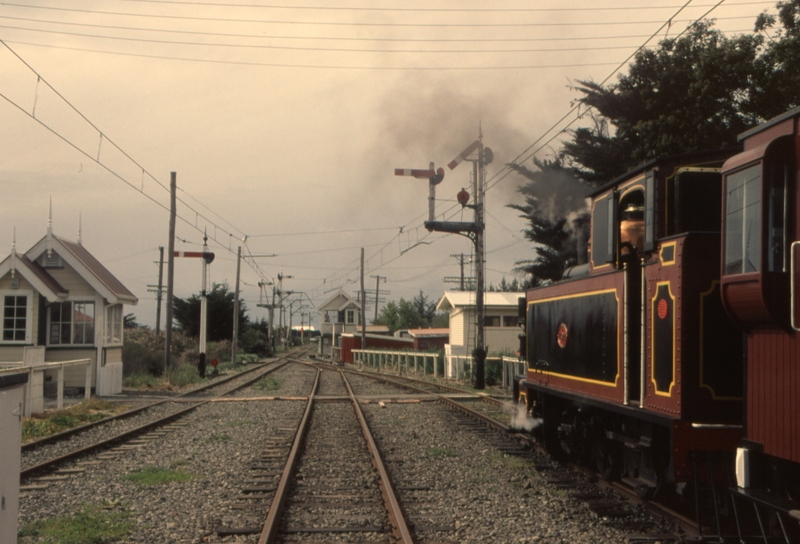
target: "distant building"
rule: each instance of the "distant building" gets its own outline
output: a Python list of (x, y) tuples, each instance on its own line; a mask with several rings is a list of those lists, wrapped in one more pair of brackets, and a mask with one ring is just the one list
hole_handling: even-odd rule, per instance
[(336, 293), (317, 308), (321, 315), (321, 323), (320, 328), (322, 339), (319, 348), (320, 355), (330, 355), (331, 345), (337, 352), (341, 347), (336, 341), (344, 333), (354, 333), (356, 328), (360, 326), (361, 305), (340, 288)]
[[(519, 349), (518, 299), (525, 296), (525, 292), (486, 292), (484, 299), (484, 346), (488, 349), (489, 354), (514, 353)], [(446, 291), (437, 303), (436, 311), (449, 311), (449, 345), (451, 355), (470, 355), (476, 344), (477, 328), (477, 320), (475, 292), (469, 291)]]
[[(380, 335), (389, 335), (389, 328), (385, 325), (367, 325), (365, 328), (365, 334)], [(362, 327), (360, 326), (355, 329), (355, 334), (361, 334)]]
[(445, 328), (426, 328), (424, 329), (412, 329), (408, 330), (408, 334), (414, 340), (414, 349), (417, 351), (431, 351), (444, 349), (444, 346), (449, 343), (449, 329)]
[[(24, 254), (17, 254), (15, 240), (10, 254), (0, 264), (0, 302), (3, 308), (3, 322), (0, 340), (0, 363), (24, 362), (29, 365), (38, 362), (59, 362), (82, 359), (91, 359), (92, 386), (98, 395), (116, 394), (122, 391), (122, 358), (124, 305), (137, 305), (138, 299), (81, 244), (80, 233), (76, 243), (53, 234), (49, 225), (47, 235)], [(65, 386), (85, 387), (84, 369), (75, 369), (73, 376), (68, 368), (65, 372)]]

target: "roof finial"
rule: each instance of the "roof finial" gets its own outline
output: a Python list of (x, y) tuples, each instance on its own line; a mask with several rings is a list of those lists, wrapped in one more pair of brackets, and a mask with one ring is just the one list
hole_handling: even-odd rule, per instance
[(52, 254), (52, 240), (53, 236), (52, 229), (52, 196), (50, 196), (49, 211), (48, 219), (47, 224), (47, 234), (46, 243), (47, 257), (50, 258)]
[(10, 269), (11, 277), (13, 280), (15, 276), (16, 252), (16, 227), (14, 226), (13, 230), (12, 245), (12, 249), (10, 259)]
[(480, 120), (479, 121), (479, 140), (482, 141), (482, 124)]
[(79, 221), (77, 237), (77, 244), (82, 247), (82, 215), (80, 211), (79, 213)]

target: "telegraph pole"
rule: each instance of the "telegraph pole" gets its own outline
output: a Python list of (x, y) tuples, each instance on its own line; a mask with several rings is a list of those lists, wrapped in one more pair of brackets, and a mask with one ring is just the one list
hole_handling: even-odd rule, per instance
[(241, 246), (238, 246), (237, 255), (236, 280), (235, 285), (235, 293), (233, 317), (233, 336), (231, 350), (231, 364), (236, 365), (236, 357), (238, 337), (239, 319), (239, 300), (240, 278), (241, 250)]
[(274, 332), (274, 316), (276, 293), (276, 287), (273, 283), (272, 296), (272, 302), (269, 308), (269, 332), (270, 342), (274, 355), (276, 350)]
[(167, 303), (165, 327), (165, 376), (171, 365), (171, 347), (172, 333), (173, 311), (173, 294), (174, 272), (174, 247), (176, 215), (176, 172), (171, 172), (170, 193), (170, 210), (169, 229), (168, 252)]
[[(366, 301), (366, 297), (364, 279), (364, 249), (362, 246), (360, 256), (360, 278), (361, 300), (360, 316), (359, 316), (361, 323), (361, 349), (366, 350), (366, 327), (365, 323)], [(377, 313), (377, 290), (376, 292), (376, 315)]]
[[(378, 275), (376, 276), (370, 276), (376, 279), (375, 302), (375, 311), (373, 324), (378, 319), (379, 301), (380, 289), (379, 287), (381, 279), (383, 279), (385, 284), (387, 277), (382, 276)], [(365, 293), (364, 296), (365, 298)]]
[[(267, 282), (259, 281), (258, 285), (259, 287), (259, 302), (258, 307), (265, 307), (269, 309), (268, 326), (268, 344), (272, 351), (272, 355), (274, 355), (273, 317), (274, 299), (275, 297), (274, 292), (275, 288), (273, 282)], [(272, 304), (263, 304), (262, 302), (265, 295), (265, 290), (263, 289), (267, 286), (273, 286), (273, 295)], [(269, 303), (269, 296), (267, 291), (266, 297)]]
[(202, 284), (201, 297), (200, 301), (201, 305), (199, 349), (199, 359), (198, 368), (201, 379), (205, 377), (206, 359), (207, 333), (207, 275), (208, 261), (204, 256), (209, 254), (208, 250), (206, 233), (204, 233), (202, 272)]
[(473, 162), (473, 171), (475, 202), (474, 219), (479, 228), (475, 233), (474, 239), (476, 262), (475, 270), (476, 278), (476, 302), (477, 326), (476, 345), (474, 356), (476, 365), (475, 388), (481, 390), (485, 388), (485, 361), (487, 353), (484, 340), (485, 324), (484, 297), (484, 237), (485, 225), (483, 220), (484, 206), (484, 185), (483, 181), (484, 175), (484, 149), (481, 141), (478, 150), (478, 160)]
[(148, 285), (148, 292), (152, 292), (156, 293), (157, 299), (156, 335), (160, 335), (160, 328), (161, 306), (163, 294), (163, 282), (164, 248), (163, 246), (159, 246), (160, 257), (158, 262), (159, 266), (159, 279), (157, 285)]
[(464, 292), (465, 288), (465, 283), (464, 266), (467, 261), (467, 256), (462, 253), (460, 254), (451, 254), (450, 256), (455, 258), (458, 260), (460, 267), (460, 273), (459, 290)]
[(159, 245), (159, 251), (160, 255), (159, 262), (159, 279), (158, 283), (157, 306), (156, 333), (158, 336), (160, 333), (160, 327), (161, 307), (163, 292), (163, 282), (162, 280), (163, 276), (164, 254), (164, 247)]

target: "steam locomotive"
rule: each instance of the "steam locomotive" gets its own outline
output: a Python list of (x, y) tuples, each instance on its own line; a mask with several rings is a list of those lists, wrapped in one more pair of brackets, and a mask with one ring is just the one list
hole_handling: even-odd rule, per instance
[(540, 424), (544, 444), (556, 454), (594, 462), (603, 477), (622, 481), (644, 497), (663, 492), (679, 497), (712, 489), (716, 506), (734, 514), (741, 541), (745, 521), (756, 521), (765, 540), (776, 535), (788, 542), (800, 542), (800, 295), (797, 263), (800, 253), (800, 107), (739, 135), (740, 147), (715, 152), (686, 154), (651, 161), (606, 184), (591, 195), (591, 219), (586, 261), (567, 270), (562, 281), (529, 290), (520, 301), (520, 319), (525, 331), (520, 350), (527, 362), (527, 375), (515, 377), (514, 396)]

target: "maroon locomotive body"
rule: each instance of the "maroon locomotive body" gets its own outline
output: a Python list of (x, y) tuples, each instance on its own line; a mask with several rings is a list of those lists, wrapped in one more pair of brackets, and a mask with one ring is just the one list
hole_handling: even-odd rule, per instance
[(790, 517), (794, 500), (800, 502), (800, 295), (796, 265), (800, 255), (800, 195), (797, 190), (800, 149), (800, 107), (741, 135), (741, 148), (658, 159), (627, 173), (592, 194), (588, 261), (566, 271), (562, 281), (528, 291), (519, 311), (527, 329), (522, 351), (527, 361), (527, 374), (515, 380), (515, 396), (540, 423), (544, 442), (557, 453), (592, 460), (606, 478), (620, 479), (645, 496), (666, 488), (679, 493), (706, 484), (696, 468), (700, 462), (705, 472), (712, 462), (734, 474), (734, 452), (738, 452), (736, 479), (731, 486), (734, 507), (749, 502)]
[(800, 108), (796, 108), (741, 135), (744, 151), (728, 160), (723, 167), (724, 180), (721, 289), (723, 302), (727, 311), (746, 334), (746, 351), (744, 381), (744, 441), (738, 451), (736, 497), (747, 499), (759, 508), (770, 507), (788, 515), (800, 509), (800, 314), (797, 265), (800, 254), (800, 203), (798, 159), (800, 155)]

